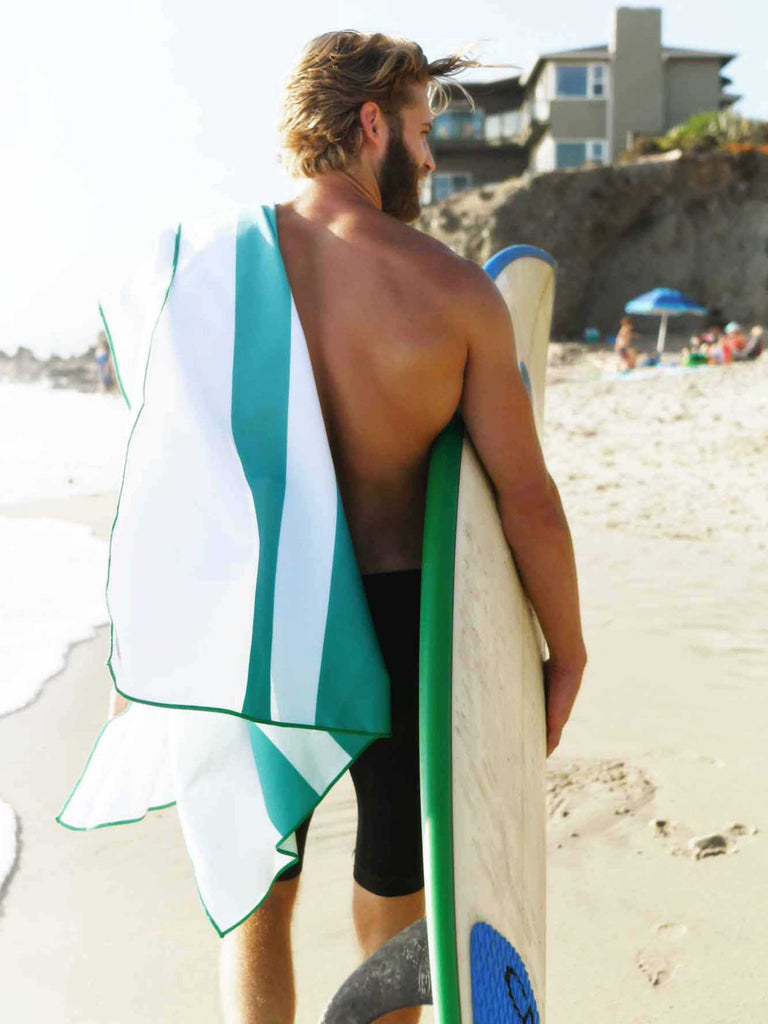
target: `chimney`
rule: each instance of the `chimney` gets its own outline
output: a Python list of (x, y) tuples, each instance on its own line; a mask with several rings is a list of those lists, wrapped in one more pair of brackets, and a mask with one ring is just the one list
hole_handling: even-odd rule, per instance
[(662, 44), (662, 12), (660, 8), (639, 8), (619, 7), (613, 11), (613, 29), (610, 50), (612, 54), (629, 51), (634, 48), (642, 48), (646, 53), (656, 52), (660, 53)]
[(612, 135), (612, 154), (614, 158), (626, 148), (628, 133), (655, 134), (663, 132), (664, 122), (664, 86), (662, 54), (662, 13), (660, 8), (639, 8), (619, 7), (614, 10), (612, 39), (609, 47), (612, 61), (611, 115)]

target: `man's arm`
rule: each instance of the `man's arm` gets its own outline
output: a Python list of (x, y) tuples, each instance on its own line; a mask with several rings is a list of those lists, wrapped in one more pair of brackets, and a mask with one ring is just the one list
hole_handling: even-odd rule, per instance
[(472, 314), (464, 321), (467, 340), (467, 357), (460, 409), (471, 438), (494, 486), (503, 529), (523, 583), (538, 618), (551, 655), (546, 665), (548, 754), (555, 748), (573, 706), (587, 659), (581, 627), (576, 569), (571, 536), (556, 486), (548, 473), (537, 434), (531, 404), (519, 370), (512, 321), (502, 295), (485, 273), (473, 277), (470, 301), (463, 308)]

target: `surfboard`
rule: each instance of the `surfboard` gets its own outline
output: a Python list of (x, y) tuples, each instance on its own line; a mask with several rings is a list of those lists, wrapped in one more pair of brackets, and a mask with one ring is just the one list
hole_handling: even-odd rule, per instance
[[(420, 759), (427, 920), (435, 1022), (439, 1024), (543, 1024), (545, 991), (546, 859), (545, 767), (546, 740), (542, 634), (521, 584), (502, 529), (491, 485), (459, 417), (436, 440), (430, 459), (422, 572), (420, 659)], [(546, 360), (554, 292), (554, 260), (544, 251), (528, 246), (512, 246), (495, 255), (485, 266), (506, 300), (512, 316), (521, 371), (532, 402), (537, 429), (541, 434)]]

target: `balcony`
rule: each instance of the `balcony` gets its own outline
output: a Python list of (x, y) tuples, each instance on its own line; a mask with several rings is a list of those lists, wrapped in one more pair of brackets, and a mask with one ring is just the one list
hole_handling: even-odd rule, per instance
[(438, 115), (435, 119), (431, 137), (431, 141), (438, 142), (463, 142), (475, 140), (483, 140), (485, 135), (485, 114), (483, 110), (478, 108), (472, 110), (468, 108), (452, 108)]
[(480, 109), (450, 109), (436, 117), (430, 141), (435, 154), (468, 154), (492, 148), (496, 152), (517, 153), (529, 143), (537, 139), (549, 118), (549, 102), (531, 100), (521, 108), (489, 114)]

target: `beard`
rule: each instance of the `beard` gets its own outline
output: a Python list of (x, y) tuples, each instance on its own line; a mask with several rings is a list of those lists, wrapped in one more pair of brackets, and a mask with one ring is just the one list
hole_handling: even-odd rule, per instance
[(406, 223), (415, 220), (421, 211), (419, 195), (420, 185), (419, 168), (403, 142), (400, 126), (392, 122), (387, 150), (379, 174), (379, 183), (382, 205), (382, 211)]

